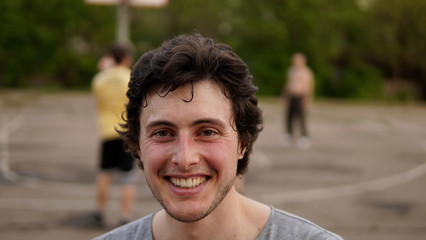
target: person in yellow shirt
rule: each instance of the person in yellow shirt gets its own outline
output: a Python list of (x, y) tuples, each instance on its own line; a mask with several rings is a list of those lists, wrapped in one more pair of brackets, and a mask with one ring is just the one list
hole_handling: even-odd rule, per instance
[(115, 45), (109, 49), (105, 55), (114, 60), (114, 64), (112, 64), (95, 75), (92, 82), (92, 91), (96, 99), (97, 104), (98, 122), (101, 140), (102, 140), (99, 166), (99, 170), (96, 182), (97, 194), (97, 211), (93, 214), (97, 225), (101, 227), (105, 226), (105, 210), (108, 196), (108, 192), (112, 179), (112, 174), (118, 171), (121, 185), (122, 183), (121, 200), (121, 209), (120, 224), (127, 223), (131, 218), (132, 205), (134, 200), (135, 190), (133, 183), (135, 179), (133, 168), (134, 164), (134, 159), (129, 152), (125, 152), (123, 143), (117, 131), (122, 121), (121, 116), (125, 110), (126, 96), (131, 70), (132, 57), (130, 52), (125, 46)]

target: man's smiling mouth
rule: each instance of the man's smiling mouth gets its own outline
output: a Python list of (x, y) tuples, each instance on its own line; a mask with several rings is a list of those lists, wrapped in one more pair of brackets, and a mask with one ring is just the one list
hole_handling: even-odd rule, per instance
[(205, 181), (206, 181), (207, 177), (205, 176), (200, 176), (200, 177), (182, 178), (174, 177), (170, 177), (170, 182), (174, 185), (178, 187), (185, 188), (191, 188), (196, 187)]

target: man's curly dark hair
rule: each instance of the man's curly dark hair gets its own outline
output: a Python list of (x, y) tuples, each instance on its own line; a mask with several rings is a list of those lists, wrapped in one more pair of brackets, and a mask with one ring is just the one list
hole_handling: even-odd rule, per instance
[[(253, 77), (250, 73), (246, 64), (233, 51), (228, 45), (221, 43), (215, 43), (212, 39), (204, 37), (198, 34), (181, 35), (163, 43), (160, 47), (143, 54), (133, 67), (127, 93), (128, 103), (123, 117), (125, 122), (120, 133), (126, 144), (127, 149), (136, 157), (139, 147), (140, 125), (140, 117), (148, 103), (147, 94), (154, 89), (161, 89), (156, 93), (163, 97), (182, 86), (187, 85), (193, 86), (194, 83), (205, 80), (215, 81), (221, 88), (225, 96), (231, 100), (234, 121), (240, 144), (245, 151), (242, 159), (238, 161), (237, 174), (242, 174), (246, 172), (253, 145), (262, 129), (262, 113), (258, 106), (258, 101), (255, 95), (258, 89), (253, 83)], [(142, 161), (139, 161), (142, 169), (143, 169)]]

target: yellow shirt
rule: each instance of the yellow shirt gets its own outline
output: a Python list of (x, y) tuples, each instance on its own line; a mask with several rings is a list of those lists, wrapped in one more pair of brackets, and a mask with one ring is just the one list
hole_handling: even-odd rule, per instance
[(129, 68), (121, 66), (116, 66), (96, 74), (92, 82), (92, 90), (97, 100), (98, 118), (101, 136), (102, 140), (107, 140), (119, 138), (119, 135), (114, 128), (120, 129), (118, 124), (123, 122), (121, 116), (125, 109), (125, 105), (127, 101), (126, 93), (128, 88), (128, 84), (130, 77), (131, 70)]

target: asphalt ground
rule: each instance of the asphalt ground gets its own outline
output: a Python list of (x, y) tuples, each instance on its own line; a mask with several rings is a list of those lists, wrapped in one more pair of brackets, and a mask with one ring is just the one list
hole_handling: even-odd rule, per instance
[[(304, 150), (299, 149), (296, 141), (284, 147), (281, 140), (283, 108), (276, 99), (261, 99), (260, 104), (264, 112), (265, 126), (255, 146), (248, 172), (245, 177), (245, 195), (308, 219), (350, 240), (361, 239), (367, 240), (426, 239), (426, 106), (418, 104), (400, 105), (319, 101), (314, 103), (309, 114), (309, 127), (311, 135), (311, 148)], [(89, 93), (42, 94), (38, 92), (0, 91), (0, 166), (0, 240), (43, 239), (90, 239), (118, 225), (119, 197), (119, 185), (113, 185), (107, 216), (108, 229), (99, 229), (94, 227), (90, 214), (95, 208), (93, 183), (95, 179), (99, 137), (97, 132), (94, 100)], [(134, 218), (139, 218), (160, 208), (147, 186), (142, 171), (137, 181), (138, 187)]]

